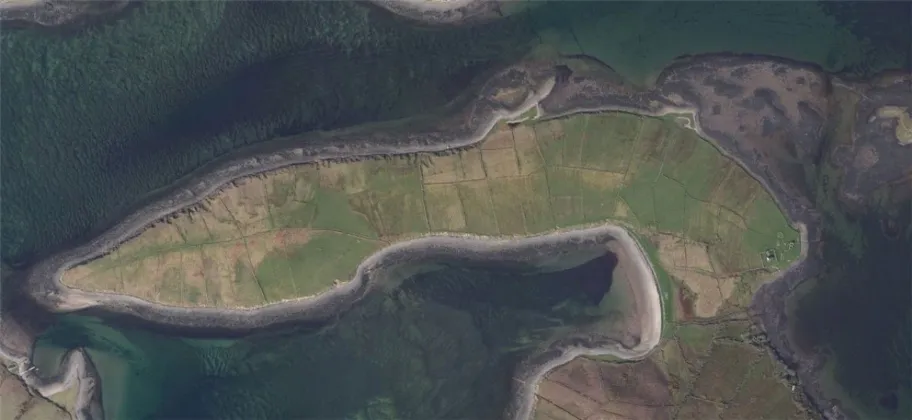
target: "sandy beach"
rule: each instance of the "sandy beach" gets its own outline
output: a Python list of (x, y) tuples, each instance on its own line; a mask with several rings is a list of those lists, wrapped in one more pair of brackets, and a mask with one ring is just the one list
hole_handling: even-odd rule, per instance
[[(299, 320), (323, 317), (330, 311), (337, 313), (347, 310), (375, 286), (371, 280), (384, 278), (383, 271), (420, 260), (455, 256), (482, 261), (520, 261), (535, 257), (539, 258), (558, 247), (564, 248), (602, 246), (618, 255), (620, 268), (634, 293), (637, 323), (626, 335), (639, 337), (635, 345), (627, 347), (619, 336), (610, 347), (578, 347), (562, 348), (560, 356), (540, 365), (533, 365), (516, 373), (514, 398), (505, 417), (519, 420), (529, 418), (533, 409), (538, 382), (551, 370), (581, 355), (607, 354), (626, 360), (637, 360), (646, 356), (660, 343), (662, 327), (662, 304), (654, 270), (645, 252), (624, 228), (612, 225), (603, 225), (575, 230), (566, 230), (538, 236), (506, 239), (466, 235), (454, 236), (428, 236), (393, 244), (368, 257), (359, 266), (353, 279), (327, 292), (314, 297), (292, 300), (248, 310), (200, 309), (169, 307), (122, 295), (90, 293), (71, 289), (64, 289), (59, 296), (62, 302), (74, 302), (82, 307), (87, 304), (108, 309), (140, 307), (164, 319), (196, 319), (200, 317), (216, 318), (233, 323), (253, 322), (248, 328), (263, 327), (282, 320), (283, 315)], [(85, 407), (90, 400), (97, 378), (87, 372), (87, 358), (82, 350), (72, 350), (62, 365), (63, 372), (53, 379), (43, 379), (30, 370), (31, 362), (22, 356), (16, 359), (22, 377), (43, 395), (48, 396), (73, 386), (80, 386), (79, 407)]]
[[(594, 348), (574, 347), (563, 349), (562, 354), (546, 363), (533, 368), (528, 372), (520, 372), (516, 378), (523, 378), (514, 383), (518, 388), (511, 405), (507, 410), (505, 418), (513, 420), (531, 419), (535, 405), (535, 398), (540, 382), (550, 371), (580, 356), (589, 355), (609, 355), (626, 360), (638, 360), (646, 357), (656, 348), (661, 340), (662, 328), (662, 302), (660, 296), (660, 287), (657, 280), (654, 268), (641, 244), (634, 240), (625, 229), (609, 224), (592, 230), (604, 229), (610, 232), (617, 242), (617, 246), (610, 249), (618, 255), (620, 269), (630, 276), (629, 280), (633, 290), (637, 309), (637, 315), (640, 322), (639, 343), (632, 347), (626, 347), (619, 342), (611, 346)], [(566, 235), (585, 234), (587, 230), (564, 233)]]
[(463, 24), (500, 18), (497, 2), (488, 0), (372, 0), (372, 3), (391, 12), (402, 16), (411, 19), (429, 24), (444, 24), (448, 25)]

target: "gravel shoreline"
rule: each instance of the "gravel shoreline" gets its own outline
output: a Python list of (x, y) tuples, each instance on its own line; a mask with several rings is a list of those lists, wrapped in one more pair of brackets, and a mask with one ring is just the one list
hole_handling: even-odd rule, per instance
[[(559, 342), (529, 358), (518, 368), (514, 380), (515, 391), (504, 418), (519, 420), (529, 418), (534, 406), (534, 397), (540, 379), (550, 371), (580, 355), (610, 355), (627, 360), (636, 360), (647, 356), (660, 343), (662, 327), (662, 303), (654, 269), (642, 247), (621, 227), (608, 224), (581, 229), (558, 231), (543, 235), (508, 239), (465, 235), (429, 236), (393, 244), (373, 254), (360, 264), (352, 280), (320, 295), (246, 310), (178, 308), (155, 304), (127, 296), (70, 291), (82, 302), (89, 302), (105, 311), (135, 315), (140, 306), (167, 321), (191, 320), (200, 328), (211, 328), (211, 322), (230, 323), (232, 329), (246, 332), (283, 323), (322, 322), (348, 310), (375, 287), (382, 287), (388, 279), (385, 273), (407, 264), (429, 259), (454, 258), (476, 262), (534, 262), (561, 252), (571, 253), (581, 248), (601, 247), (619, 254), (620, 264), (634, 276), (617, 279), (628, 282), (635, 301), (637, 326), (629, 326), (623, 337), (603, 336)], [(87, 367), (91, 362), (80, 348), (69, 352), (61, 365), (62, 373), (53, 378), (43, 379), (30, 370), (31, 362), (25, 357), (16, 358), (21, 376), (45, 397), (75, 385), (79, 385), (79, 411), (88, 411), (99, 380)], [(635, 337), (630, 346), (628, 337)], [(10, 354), (2, 354), (7, 358), (14, 359)], [(90, 416), (79, 418), (100, 418)]]
[[(281, 303), (258, 309), (264, 318), (254, 323), (251, 316), (220, 317), (215, 310), (156, 307), (138, 299), (65, 290), (55, 281), (61, 271), (75, 264), (104, 254), (142, 230), (145, 226), (177, 210), (191, 206), (233, 180), (291, 165), (329, 159), (367, 158), (372, 156), (448, 151), (478, 143), (498, 121), (508, 121), (535, 107), (544, 119), (585, 112), (620, 111), (652, 116), (686, 114), (695, 131), (740, 165), (765, 187), (801, 235), (801, 256), (797, 262), (781, 271), (777, 280), (762, 287), (755, 297), (754, 311), (769, 335), (781, 335), (783, 342), (770, 340), (780, 359), (805, 362), (790, 349), (783, 330), (785, 325), (783, 295), (778, 292), (790, 285), (814, 262), (807, 258), (809, 246), (813, 252), (819, 234), (812, 204), (789, 182), (788, 173), (753, 158), (756, 152), (749, 148), (760, 134), (736, 132), (737, 126), (723, 125), (726, 108), (720, 117), (709, 111), (713, 100), (723, 98), (699, 82), (718, 68), (735, 74), (744, 71), (761, 75), (781, 68), (809, 78), (811, 74), (825, 81), (838, 80), (813, 66), (766, 56), (721, 54), (688, 57), (668, 66), (651, 89), (639, 90), (600, 74), (575, 71), (571, 79), (552, 63), (523, 63), (496, 75), (482, 87), (472, 103), (449, 118), (441, 119), (434, 129), (416, 132), (348, 130), (297, 137), (280, 148), (218, 162), (188, 177), (115, 226), (84, 245), (45, 260), (31, 269), (24, 286), (37, 302), (50, 311), (57, 312), (95, 307), (120, 312), (148, 321), (156, 319), (164, 325), (185, 324), (189, 328), (202, 328), (216, 324), (243, 329), (278, 322), (282, 317), (317, 321), (326, 315), (312, 309), (302, 309), (293, 302)], [(428, 256), (452, 251), (454, 246), (465, 253), (465, 243), (477, 248), (489, 246), (499, 240), (461, 237), (421, 238), (382, 250), (386, 258), (415, 257), (416, 250), (397, 255), (396, 247), (419, 241), (444, 241), (423, 251)], [(808, 105), (799, 119), (780, 122), (800, 150), (813, 142), (818, 118)], [(524, 371), (528, 379), (537, 378), (552, 367), (587, 351), (610, 351), (588, 348), (548, 353), (546, 360)], [(536, 379), (523, 385), (508, 409), (508, 418), (522, 419), (530, 413)], [(801, 365), (802, 386), (819, 409), (825, 401), (813, 381), (814, 367)], [(354, 281), (326, 294), (306, 301), (311, 308), (334, 299), (337, 304), (353, 303), (340, 297), (357, 287)], [(493, 100), (498, 89), (527, 87), (528, 91), (522, 103), (504, 104)], [(732, 112), (762, 113), (767, 108), (751, 109), (748, 105), (735, 105)], [(732, 76), (726, 83), (752, 83), (750, 77)], [(631, 358), (643, 357), (641, 353), (620, 345)], [(772, 88), (785, 90), (784, 86), (764, 81)], [(840, 417), (837, 408), (826, 416)], [(302, 139), (308, 139), (308, 146), (299, 146)], [(789, 106), (791, 97), (781, 99)]]

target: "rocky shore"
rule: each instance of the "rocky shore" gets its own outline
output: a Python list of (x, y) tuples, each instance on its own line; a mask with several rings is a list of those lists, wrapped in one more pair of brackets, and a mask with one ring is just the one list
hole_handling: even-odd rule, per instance
[[(762, 56), (718, 54), (682, 58), (664, 70), (651, 88), (640, 88), (626, 83), (609, 68), (582, 57), (519, 64), (499, 73), (481, 87), (476, 100), (463, 109), (425, 129), (406, 126), (406, 122), (281, 139), (266, 146), (240, 151), (234, 156), (212, 163), (166, 191), (154, 193), (143, 207), (85, 245), (48, 259), (30, 269), (23, 287), (45, 309), (54, 312), (93, 308), (172, 328), (218, 328), (242, 332), (274, 323), (318, 321), (328, 313), (316, 308), (343, 307), (353, 304), (371, 282), (357, 280), (306, 302), (286, 302), (244, 313), (162, 307), (133, 298), (90, 294), (63, 288), (56, 280), (63, 269), (104, 254), (166, 215), (195, 204), (231, 181), (289, 165), (328, 160), (443, 151), (472, 146), (499, 121), (512, 119), (536, 106), (540, 117), (553, 118), (576, 113), (613, 110), (648, 115), (680, 114), (688, 117), (692, 128), (752, 174), (770, 191), (784, 213), (802, 233), (803, 260), (783, 272), (782, 278), (763, 287), (756, 295), (752, 310), (769, 337), (771, 348), (781, 361), (793, 368), (810, 402), (828, 418), (844, 418), (840, 408), (827, 399), (817, 383), (818, 356), (801, 354), (790, 341), (784, 301), (794, 286), (815, 271), (820, 232), (819, 218), (804, 178), (804, 165), (813, 164), (826, 146), (822, 134), (834, 103), (828, 94), (839, 79), (811, 65)], [(650, 340), (643, 336), (639, 344), (601, 343), (608, 347), (553, 350), (530, 363), (521, 379), (522, 389), (508, 410), (508, 418), (525, 418), (531, 410), (531, 397), (535, 381), (542, 373), (582, 352), (615, 351), (632, 358), (642, 357)], [(478, 259), (505, 243), (461, 238), (425, 238), (424, 258), (454, 252), (470, 253)], [(363, 263), (355, 279), (378, 274), (372, 271), (394, 261), (405, 261), (418, 255), (406, 242), (383, 251)], [(310, 147), (297, 146), (305, 137)], [(499, 247), (498, 259), (509, 251)], [(503, 92), (514, 92), (505, 103)]]

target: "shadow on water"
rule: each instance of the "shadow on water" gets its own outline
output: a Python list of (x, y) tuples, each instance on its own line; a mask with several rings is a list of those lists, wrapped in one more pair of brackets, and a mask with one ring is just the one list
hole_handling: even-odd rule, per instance
[(522, 359), (569, 334), (598, 327), (600, 332), (620, 313), (617, 297), (609, 298), (617, 258), (610, 252), (574, 267), (548, 272), (528, 266), (521, 267), (469, 264), (458, 261), (435, 261), (432, 268), (404, 279), (395, 287), (377, 287), (351, 309), (321, 328), (288, 326), (233, 340), (189, 339), (121, 325), (118, 321), (96, 317), (66, 315), (38, 341), (35, 361), (41, 370), (54, 368), (38, 363), (43, 354), (85, 345), (101, 373), (108, 418), (410, 418), (499, 418), (509, 398), (515, 366)]
[[(872, 212), (857, 217), (863, 237), (858, 239), (866, 249), (859, 258), (853, 255), (834, 233), (825, 233), (822, 250), (825, 263), (811, 293), (800, 297), (795, 315), (795, 333), (808, 343), (806, 351), (825, 352), (829, 357), (832, 379), (844, 391), (842, 395), (851, 399), (849, 406), (870, 412), (856, 413), (862, 418), (908, 418), (912, 412), (912, 345), (912, 273), (909, 261), (912, 253), (912, 201), (898, 206), (895, 219), (886, 220), (883, 214)], [(905, 226), (905, 232), (899, 232), (898, 226)]]

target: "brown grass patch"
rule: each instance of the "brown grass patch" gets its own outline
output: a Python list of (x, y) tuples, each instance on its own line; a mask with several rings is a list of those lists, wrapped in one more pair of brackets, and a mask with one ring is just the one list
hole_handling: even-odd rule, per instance
[(717, 420), (721, 418), (722, 408), (720, 405), (713, 402), (689, 396), (685, 399), (684, 403), (680, 408), (675, 418), (679, 420)]
[(485, 167), (482, 158), (482, 154), (481, 150), (477, 148), (473, 148), (460, 153), (459, 155), (463, 170), (465, 180), (482, 180), (486, 178)]
[[(186, 230), (199, 230), (200, 228), (208, 232), (209, 239), (207, 242), (231, 240), (243, 237), (245, 233), (243, 225), (237, 222), (233, 213), (228, 208), (221, 195), (206, 201), (205, 208), (200, 211), (194, 213), (193, 218), (189, 217), (183, 216), (173, 221), (175, 225)], [(190, 226), (196, 224), (200, 226)]]
[(160, 262), (158, 258), (150, 257), (146, 257), (118, 267), (123, 286), (123, 290), (133, 296), (152, 301), (157, 301), (160, 297), (160, 283), (148, 281), (147, 273), (159, 271)]
[(624, 174), (590, 169), (577, 169), (581, 181), (586, 184), (593, 187), (605, 190), (613, 190), (621, 188), (624, 182)]
[(299, 202), (306, 202), (312, 200), (316, 192), (316, 187), (319, 176), (318, 167), (314, 165), (306, 165), (308, 166), (299, 167), (295, 173), (294, 196), (295, 200)]
[(537, 395), (533, 415), (533, 420), (580, 420), (577, 418), (556, 405)]
[(127, 258), (135, 253), (152, 246), (163, 248), (176, 248), (184, 245), (184, 241), (180, 234), (179, 230), (175, 227), (173, 223), (159, 222), (144, 231), (138, 236), (126, 242), (119, 247), (120, 254)]
[(84, 290), (122, 293), (160, 303), (182, 306), (217, 306), (240, 307), (262, 303), (239, 292), (236, 266), (239, 262), (249, 267), (257, 267), (271, 251), (307, 243), (311, 235), (309, 229), (285, 229), (274, 232), (266, 232), (227, 242), (186, 247), (176, 251), (165, 251), (126, 262), (122, 265), (102, 266), (89, 264), (76, 267), (64, 273), (63, 280), (66, 285)]
[(544, 168), (544, 161), (535, 136), (535, 131), (529, 126), (525, 125), (521, 125), (513, 128), (515, 148), (518, 157), (521, 175), (528, 175), (536, 172)]
[(655, 239), (661, 258), (668, 263), (671, 267), (676, 268), (700, 270), (708, 272), (713, 272), (713, 268), (710, 262), (709, 256), (706, 245), (690, 241), (670, 235), (662, 234), (657, 234)]
[(686, 240), (669, 235), (659, 234), (654, 237), (659, 253), (660, 262), (671, 275), (681, 281), (694, 295), (693, 310), (693, 315), (703, 318), (715, 316), (723, 305), (731, 296), (734, 291), (736, 277), (720, 275), (714, 271), (713, 265), (706, 245)]
[(631, 211), (629, 207), (624, 200), (617, 200), (616, 207), (615, 206), (614, 216), (618, 218), (626, 219), (630, 217)]
[(268, 202), (266, 196), (266, 183), (272, 183), (271, 179), (255, 177), (243, 180), (241, 185), (226, 190), (219, 196), (233, 218), (246, 235), (262, 232), (270, 229), (270, 220)]
[(485, 169), (489, 179), (493, 179), (518, 176), (520, 173), (516, 156), (514, 149), (511, 147), (506, 149), (500, 149), (484, 150), (482, 155)]
[(439, 185), (426, 185), (425, 190), (430, 228), (433, 231), (463, 231), (466, 227), (466, 222), (462, 206), (457, 187), (453, 184), (441, 184)]
[(327, 166), (318, 167), (318, 173), (320, 185), (326, 188), (345, 191), (345, 193), (352, 194), (364, 191), (367, 186), (366, 174), (364, 161), (360, 161), (341, 164), (331, 164)]
[(672, 275), (682, 281), (695, 295), (694, 310), (694, 314), (698, 317), (711, 317), (716, 315), (724, 303), (731, 295), (733, 287), (727, 289), (729, 295), (724, 295), (720, 287), (720, 280), (713, 276), (692, 271), (682, 270), (673, 270)]
[(421, 170), (422, 178), (425, 184), (446, 183), (450, 183), (459, 181), (463, 179), (464, 175), (459, 155), (448, 155), (446, 156), (437, 156), (429, 157), (427, 161), (430, 165), (421, 165)]
[(514, 148), (513, 133), (509, 128), (503, 127), (499, 128), (494, 128), (481, 144), (481, 149), (484, 151), (500, 149), (510, 149)]
[(587, 419), (599, 412), (600, 404), (590, 400), (564, 385), (544, 378), (539, 385), (538, 390), (538, 394), (543, 398), (567, 412), (580, 419)]
[(671, 403), (671, 395), (668, 378), (655, 362), (649, 359), (637, 363), (619, 364), (594, 360), (586, 358), (577, 358), (548, 374), (539, 390), (538, 395), (580, 418), (611, 418), (615, 416), (622, 418), (632, 418), (655, 419), (669, 418), (670, 413), (667, 408)]
[(731, 400), (735, 395), (738, 388), (750, 370), (752, 364), (758, 355), (757, 351), (745, 345), (729, 343), (715, 343), (696, 382), (694, 391), (696, 396), (717, 402), (726, 402)]

